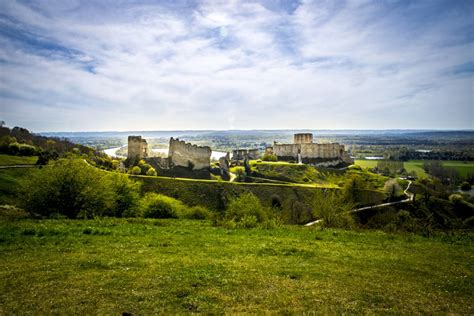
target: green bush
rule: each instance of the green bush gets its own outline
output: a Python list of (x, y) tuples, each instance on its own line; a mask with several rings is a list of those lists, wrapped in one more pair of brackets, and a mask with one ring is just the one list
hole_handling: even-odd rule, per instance
[(146, 175), (151, 176), (157, 176), (157, 174), (156, 170), (152, 167), (151, 167), (146, 171)]
[(127, 175), (118, 173), (109, 173), (104, 179), (108, 187), (112, 190), (113, 194), (114, 205), (109, 211), (109, 212), (102, 215), (105, 215), (119, 217), (135, 217), (134, 213), (137, 211), (139, 205), (140, 199), (139, 191), (141, 183), (138, 183), (130, 179)]
[(134, 166), (131, 171), (132, 174), (135, 175), (140, 175), (142, 171), (140, 167), (138, 166)]
[(231, 200), (225, 212), (225, 219), (233, 219), (237, 222), (241, 221), (244, 217), (249, 216), (255, 216), (258, 222), (265, 222), (268, 218), (268, 209), (263, 206), (260, 201), (256, 196), (251, 193), (245, 193), (235, 199)]
[(20, 193), (23, 208), (31, 213), (35, 213), (44, 216), (50, 216), (54, 214), (60, 214), (70, 218), (85, 217), (89, 218), (97, 216), (121, 216), (125, 212), (136, 208), (139, 197), (139, 185), (124, 175), (107, 173), (86, 165), (84, 161), (75, 159), (59, 160), (54, 166), (42, 169), (20, 183)]
[(183, 217), (189, 219), (197, 219), (199, 220), (210, 219), (212, 218), (212, 214), (207, 208), (200, 206), (193, 206), (195, 207), (187, 208), (183, 213)]
[(257, 217), (253, 215), (244, 215), (237, 223), (237, 227), (240, 228), (255, 228), (257, 225), (258, 224)]
[(20, 144), (18, 154), (22, 156), (32, 156), (37, 154), (37, 150), (35, 146), (24, 144)]
[(62, 214), (70, 218), (83, 217), (93, 217), (114, 208), (114, 193), (108, 184), (110, 182), (104, 180), (105, 173), (88, 166), (81, 160), (63, 160), (58, 162), (50, 168), (44, 168), (22, 182), (20, 191), (21, 199), (24, 209), (32, 213), (37, 213), (43, 216), (48, 216), (53, 213), (57, 213)]
[(276, 162), (277, 160), (277, 156), (272, 154), (264, 154), (262, 158), (263, 161), (269, 161)]
[(178, 218), (183, 211), (184, 205), (179, 201), (170, 197), (164, 195), (153, 193), (147, 193), (143, 199), (142, 204), (143, 216), (146, 218)]

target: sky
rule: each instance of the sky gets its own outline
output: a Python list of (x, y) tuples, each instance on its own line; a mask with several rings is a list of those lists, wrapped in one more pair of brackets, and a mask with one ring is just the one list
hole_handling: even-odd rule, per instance
[(444, 1), (432, 0), (400, 1), (391, 0), (265, 1), (191, 1), (56, 0), (25, 1), (1, 0), (0, 5), (0, 118), (9, 126), (21, 126), (37, 132), (54, 131), (105, 131), (213, 129), (474, 129), (474, 1), (452, 0)]

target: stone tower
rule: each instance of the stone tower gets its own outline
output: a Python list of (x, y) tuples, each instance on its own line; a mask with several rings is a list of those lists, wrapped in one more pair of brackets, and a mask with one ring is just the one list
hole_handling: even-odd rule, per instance
[(129, 136), (128, 139), (128, 153), (127, 157), (130, 158), (136, 158), (140, 159), (145, 158), (148, 156), (148, 146), (146, 141), (144, 138), (143, 140), (141, 136)]
[(312, 143), (313, 141), (313, 134), (311, 133), (296, 133), (298, 134), (294, 134), (294, 144), (299, 144)]

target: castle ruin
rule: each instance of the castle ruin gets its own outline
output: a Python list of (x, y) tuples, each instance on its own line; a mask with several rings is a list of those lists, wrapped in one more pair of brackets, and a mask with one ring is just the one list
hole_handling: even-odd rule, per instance
[(199, 146), (188, 143), (172, 137), (170, 139), (168, 157), (172, 166), (190, 167), (194, 170), (210, 168), (211, 148), (207, 146)]
[(142, 159), (148, 157), (148, 146), (147, 141), (140, 136), (129, 136), (128, 139), (128, 153), (127, 157), (129, 158), (133, 158)]
[(233, 152), (232, 157), (232, 161), (236, 162), (238, 161), (242, 161), (246, 159), (254, 160), (260, 158), (260, 154), (258, 150), (259, 149), (234, 149)]
[(337, 143), (329, 143), (325, 144), (313, 143), (313, 134), (309, 133), (301, 133), (297, 134), (294, 134), (294, 144), (280, 144), (275, 142), (273, 146), (267, 149), (267, 152), (276, 155), (278, 160), (287, 161), (294, 161), (324, 167), (336, 166), (342, 164), (352, 164), (355, 162), (346, 151), (344, 145)]

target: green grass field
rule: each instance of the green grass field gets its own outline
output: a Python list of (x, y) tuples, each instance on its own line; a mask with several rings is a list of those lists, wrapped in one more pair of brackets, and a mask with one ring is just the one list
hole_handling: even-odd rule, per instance
[(436, 314), (455, 313), (470, 314), (474, 313), (474, 270), (472, 234), (461, 237), (430, 238), (401, 234), (390, 234), (374, 231), (321, 230), (295, 226), (269, 230), (229, 230), (212, 226), (207, 222), (178, 220), (112, 219), (92, 220), (10, 220), (0, 219), (0, 314), (120, 314), (126, 311), (135, 314), (199, 312), (258, 312), (379, 313), (408, 314), (417, 313)]
[[(474, 173), (474, 162), (449, 161), (442, 161), (443, 166), (449, 168), (453, 168), (457, 170), (462, 177), (466, 177), (468, 173)], [(409, 172), (415, 171), (420, 178), (424, 178), (429, 177), (423, 169), (424, 161), (420, 160), (412, 160), (404, 163), (405, 169)], [(364, 168), (372, 168), (377, 166), (377, 160), (355, 160), (355, 164), (360, 166)]]
[(10, 168), (6, 169), (0, 169), (0, 205), (6, 204), (10, 204), (14, 205), (18, 201), (17, 192), (18, 185), (20, 180), (38, 171), (36, 168)]
[(10, 155), (0, 154), (0, 166), (5, 165), (20, 165), (31, 164), (35, 164), (38, 158), (39, 157), (33, 156), (14, 156)]

